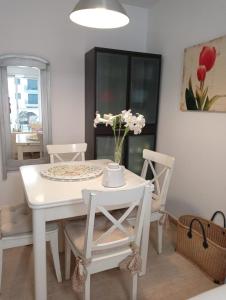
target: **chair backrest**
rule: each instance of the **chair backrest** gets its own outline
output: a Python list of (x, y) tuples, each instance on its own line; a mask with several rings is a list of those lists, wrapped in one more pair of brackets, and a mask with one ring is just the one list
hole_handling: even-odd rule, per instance
[[(85, 203), (88, 207), (84, 248), (84, 254), (87, 259), (91, 257), (93, 251), (112, 249), (121, 246), (128, 246), (131, 242), (135, 242), (138, 247), (140, 246), (141, 237), (144, 221), (146, 206), (150, 200), (153, 187), (148, 181), (138, 186), (124, 190), (103, 191), (91, 190), (83, 190), (83, 198)], [(106, 229), (106, 231), (102, 232), (94, 241), (94, 229), (96, 212), (101, 212), (106, 218), (110, 225)], [(133, 230), (128, 231), (128, 226), (126, 229), (124, 221), (136, 207), (138, 207), (136, 218), (135, 226)], [(120, 218), (116, 218), (109, 210), (120, 207), (126, 207), (126, 208)], [(117, 239), (111, 240), (111, 235), (117, 230), (120, 234)]]
[(175, 158), (168, 155), (149, 150), (145, 149), (143, 151), (143, 156), (144, 162), (142, 171), (141, 175), (143, 178), (147, 178), (146, 177), (149, 165), (150, 166), (153, 177), (150, 181), (154, 186), (154, 191), (152, 194), (153, 200), (159, 200), (160, 202), (161, 208), (165, 208), (166, 199), (169, 186), (172, 174), (175, 161)]
[(65, 154), (73, 154), (74, 152), (74, 155), (70, 161), (73, 161), (77, 160), (80, 155), (81, 157), (80, 161), (81, 160), (84, 161), (85, 159), (85, 153), (87, 148), (87, 144), (85, 143), (81, 143), (77, 144), (72, 144), (52, 145), (47, 145), (47, 149), (48, 153), (50, 156), (50, 162), (52, 163), (56, 162), (56, 159), (62, 162), (66, 160), (60, 155)]

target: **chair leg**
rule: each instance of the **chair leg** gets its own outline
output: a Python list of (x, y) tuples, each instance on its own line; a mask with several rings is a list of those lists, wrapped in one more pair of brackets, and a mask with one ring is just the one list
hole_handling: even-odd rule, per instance
[(130, 300), (136, 300), (137, 298), (137, 289), (138, 277), (137, 273), (135, 274), (133, 274), (132, 277), (132, 286), (131, 291)]
[(87, 275), (84, 288), (84, 300), (90, 300), (90, 274), (87, 274)]
[(163, 225), (159, 224), (159, 221), (158, 224), (158, 231), (157, 229), (158, 233), (157, 232), (158, 236), (158, 254), (161, 254), (162, 252), (163, 236)]
[(68, 280), (70, 279), (70, 275), (71, 259), (71, 249), (69, 244), (67, 240), (67, 238), (65, 238), (65, 279)]
[(51, 232), (50, 243), (51, 251), (52, 253), (54, 266), (58, 282), (62, 282), (62, 278), (60, 264), (59, 256), (58, 239), (58, 230), (57, 230), (52, 233)]
[(59, 248), (59, 252), (62, 253), (64, 252), (64, 242), (65, 244), (64, 237), (64, 222), (65, 221), (61, 220), (57, 222), (58, 224), (58, 234)]
[(139, 272), (139, 276), (142, 276), (146, 274), (147, 264), (148, 253), (149, 241), (149, 236), (150, 224), (150, 220), (146, 221), (143, 229), (141, 244), (141, 252), (142, 264), (142, 268), (140, 274)]
[(3, 250), (0, 246), (0, 292), (1, 292), (2, 278), (2, 271), (3, 257)]

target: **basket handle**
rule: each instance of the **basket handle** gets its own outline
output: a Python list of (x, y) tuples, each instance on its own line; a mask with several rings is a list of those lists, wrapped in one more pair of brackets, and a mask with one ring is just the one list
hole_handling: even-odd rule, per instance
[(188, 238), (191, 239), (192, 239), (192, 228), (193, 224), (195, 221), (199, 223), (202, 231), (203, 239), (203, 245), (204, 249), (207, 249), (208, 248), (208, 244), (205, 231), (203, 225), (199, 219), (195, 218), (193, 218), (190, 224), (189, 230), (187, 234)]
[(212, 222), (215, 218), (217, 214), (218, 214), (222, 215), (224, 226), (225, 229), (226, 227), (226, 218), (223, 212), (221, 211), (216, 211), (213, 215), (211, 219)]

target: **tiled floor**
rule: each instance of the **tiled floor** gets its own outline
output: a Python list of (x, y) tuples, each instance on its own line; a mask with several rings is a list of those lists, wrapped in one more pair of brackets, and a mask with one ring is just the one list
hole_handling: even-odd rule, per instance
[[(216, 287), (214, 283), (194, 265), (174, 251), (175, 243), (175, 226), (168, 224), (167, 233), (164, 240), (164, 250), (162, 255), (157, 255), (153, 247), (155, 243), (155, 224), (151, 224), (151, 233), (147, 274), (143, 277), (139, 279), (139, 291), (138, 300), (184, 300), (211, 288)], [(4, 255), (2, 293), (0, 299), (5, 300), (30, 300), (34, 299), (33, 272), (33, 255), (31, 246), (9, 249), (5, 251)], [(129, 299), (129, 281), (128, 274), (117, 269), (112, 270), (93, 275), (91, 278), (91, 300), (124, 300)], [(48, 250), (48, 300), (78, 300), (82, 299), (81, 295), (76, 295), (72, 290), (70, 281), (65, 281), (61, 284), (57, 283), (53, 270), (51, 257)], [(61, 261), (63, 271), (64, 258), (62, 254)]]

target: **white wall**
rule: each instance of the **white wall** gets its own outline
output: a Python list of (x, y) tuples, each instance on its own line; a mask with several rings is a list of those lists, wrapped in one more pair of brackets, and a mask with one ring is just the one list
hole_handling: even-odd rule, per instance
[(168, 199), (168, 209), (176, 216), (187, 213), (194, 213), (209, 217), (215, 210), (220, 209), (226, 211), (226, 117), (226, 113), (216, 113), (182, 112), (178, 109), (180, 99), (184, 48), (213, 39), (226, 33), (225, 19), (226, 13), (226, 0), (160, 0), (150, 11), (148, 47), (149, 51), (163, 54), (163, 64), (161, 88), (161, 95), (157, 150), (176, 156), (176, 167)]
[[(84, 141), (84, 54), (89, 50), (95, 46), (128, 50), (137, 51), (145, 51), (147, 42), (148, 14), (144, 9), (130, 6), (126, 6), (128, 13), (131, 18), (130, 24), (124, 28), (112, 30), (103, 30), (88, 29), (78, 26), (70, 21), (68, 15), (76, 3), (76, 0), (22, 0), (18, 1), (10, 0), (0, 0), (0, 55), (12, 53), (33, 55), (42, 57), (48, 60), (51, 66), (51, 89), (52, 111), (53, 143), (66, 143)], [(18, 172), (14, 173), (10, 173), (7, 181), (0, 181), (0, 204), (5, 204), (23, 200), (23, 189)]]

